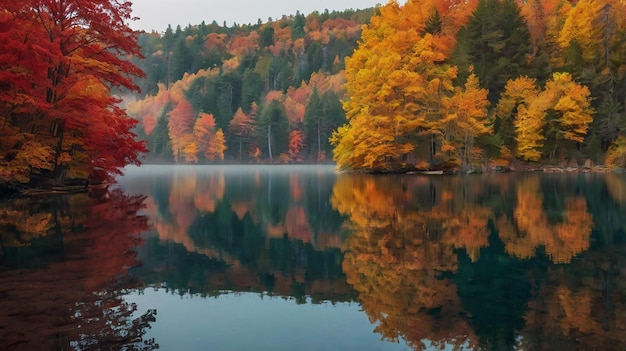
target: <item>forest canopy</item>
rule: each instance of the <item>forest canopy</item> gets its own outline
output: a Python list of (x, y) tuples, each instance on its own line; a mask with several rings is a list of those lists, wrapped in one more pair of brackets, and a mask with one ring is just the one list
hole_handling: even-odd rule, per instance
[(508, 0), (411, 0), (402, 5), (395, 1), (370, 9), (292, 15), (253, 25), (220, 25), (216, 23), (170, 27), (163, 33), (142, 33), (139, 38), (144, 61), (135, 61), (148, 75), (137, 81), (143, 92), (128, 103), (129, 113), (140, 120), (138, 133), (146, 138), (151, 159), (168, 162), (336, 162), (341, 169), (377, 172), (391, 172), (426, 169), (485, 169), (525, 161), (555, 164), (581, 164), (587, 160), (621, 166), (626, 162), (626, 139), (623, 135), (625, 87), (624, 81), (626, 25), (619, 15), (626, 10), (624, 1)]
[(342, 169), (378, 172), (420, 169), (483, 169), (490, 166), (507, 166), (516, 160), (560, 164), (580, 164), (588, 159), (624, 167), (626, 152), (623, 129), (624, 117), (626, 58), (626, 24), (621, 14), (626, 13), (626, 2), (619, 0), (593, 1), (533, 0), (529, 1), (499, 0), (453, 1), (429, 0), (409, 0), (403, 7), (393, 0), (382, 7), (363, 31), (358, 48), (346, 61), (346, 98), (343, 105), (349, 122), (333, 133), (334, 159)]
[(170, 27), (163, 33), (140, 33), (139, 41), (144, 59), (135, 61), (146, 73), (146, 77), (137, 81), (142, 93), (129, 99), (126, 106), (130, 115), (140, 120), (138, 134), (147, 140), (149, 162), (202, 163), (213, 162), (266, 162), (270, 163), (331, 162), (332, 148), (329, 141), (332, 131), (346, 122), (341, 100), (345, 98), (345, 84), (344, 61), (354, 50), (361, 35), (361, 29), (374, 12), (374, 8), (363, 10), (355, 10), (316, 12), (306, 15), (299, 13), (263, 23), (227, 26), (216, 23)]

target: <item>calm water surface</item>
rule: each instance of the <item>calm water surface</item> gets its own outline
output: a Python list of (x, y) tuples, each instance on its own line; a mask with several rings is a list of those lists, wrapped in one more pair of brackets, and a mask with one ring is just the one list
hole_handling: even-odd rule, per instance
[(130, 169), (113, 190), (83, 194), (0, 201), (0, 349), (15, 350), (422, 350), (624, 350), (626, 342), (626, 175), (617, 174), (540, 174), (536, 173), (430, 177), (414, 175), (379, 176), (335, 173), (332, 167), (296, 166), (146, 166)]

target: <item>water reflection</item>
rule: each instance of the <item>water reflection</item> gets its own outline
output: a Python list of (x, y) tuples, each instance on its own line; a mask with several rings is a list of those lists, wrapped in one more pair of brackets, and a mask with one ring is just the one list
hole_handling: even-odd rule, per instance
[(429, 340), (439, 347), (454, 345), (454, 349), (512, 350), (517, 349), (598, 349), (615, 350), (626, 344), (626, 276), (623, 206), (625, 180), (621, 175), (559, 175), (522, 174), (482, 176), (425, 178), (401, 176), (377, 177), (366, 175), (349, 175), (340, 177), (335, 184), (331, 201), (338, 210), (349, 217), (354, 233), (345, 241), (343, 266), (349, 283), (358, 291), (358, 298), (379, 333), (392, 340), (402, 337), (416, 350), (424, 350)]
[(207, 167), (147, 168), (131, 174), (123, 180), (123, 187), (147, 194), (147, 211), (154, 230), (152, 235), (146, 235), (147, 243), (138, 251), (144, 265), (134, 270), (150, 286), (162, 284), (182, 294), (218, 295), (225, 291), (251, 291), (273, 295), (296, 297), (301, 302), (312, 296), (313, 302), (326, 301), (353, 301), (356, 293), (346, 281), (341, 264), (343, 256), (341, 252), (342, 237), (349, 234), (341, 228), (345, 219), (328, 203), (336, 175), (331, 167), (260, 167), (244, 169), (236, 167)]
[[(311, 349), (359, 349), (468, 350), (619, 350), (626, 342), (626, 176), (618, 174), (515, 174), (444, 176), (336, 174), (331, 167), (148, 167), (130, 170), (121, 180), (121, 189), (101, 196), (74, 195), (41, 201), (17, 200), (1, 206), (0, 345), (15, 349), (60, 348), (78, 349), (101, 348), (156, 348), (158, 343), (203, 350), (199, 337), (209, 335), (218, 349), (294, 349), (303, 339)], [(370, 340), (380, 337), (392, 342), (377, 344)]]
[(147, 229), (147, 218), (136, 215), (143, 205), (143, 196), (127, 196), (119, 190), (101, 194), (84, 194), (51, 196), (5, 201), (0, 204), (0, 347), (5, 350), (100, 349), (127, 349), (150, 350), (158, 348), (154, 340), (142, 340), (146, 328), (155, 320), (154, 311), (145, 311), (136, 316), (137, 306), (126, 302), (122, 297), (125, 290), (139, 286), (138, 280), (128, 274), (128, 269), (138, 264), (133, 250), (141, 241), (138, 234)]

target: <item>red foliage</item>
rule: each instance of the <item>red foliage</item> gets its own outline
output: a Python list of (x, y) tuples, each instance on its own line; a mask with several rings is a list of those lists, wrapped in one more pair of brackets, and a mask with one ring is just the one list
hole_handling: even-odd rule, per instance
[(301, 131), (296, 129), (291, 132), (289, 136), (289, 155), (291, 160), (295, 161), (299, 160), (299, 155), (304, 146), (304, 135)]
[[(82, 194), (67, 196), (52, 196), (40, 203), (31, 199), (21, 199), (7, 204), (12, 211), (18, 212), (17, 218), (37, 221), (43, 219), (47, 220), (49, 225), (37, 226), (37, 235), (50, 245), (36, 261), (37, 269), (10, 269), (4, 264), (0, 278), (0, 338), (3, 350), (37, 350), (90, 349), (97, 345), (97, 349), (133, 349), (152, 350), (151, 346), (142, 344), (142, 336), (154, 316), (149, 312), (141, 316), (134, 314), (138, 308), (125, 302), (123, 296), (125, 290), (137, 287), (139, 282), (129, 273), (129, 269), (138, 265), (135, 248), (143, 242), (139, 234), (149, 229), (147, 218), (138, 214), (144, 207), (144, 196), (130, 196), (118, 191), (109, 191), (103, 196), (93, 197)], [(25, 233), (19, 231), (16, 236), (23, 238)], [(39, 209), (33, 215), (33, 207)]]
[[(131, 19), (131, 3), (105, 0), (56, 0), (38, 1), (15, 0), (3, 3), (3, 10), (0, 14), (0, 45), (3, 49), (0, 59), (0, 111), (6, 119), (2, 132), (6, 134), (25, 133), (36, 135), (37, 140), (54, 150), (53, 173), (56, 180), (60, 181), (75, 168), (84, 170), (73, 173), (89, 174), (92, 181), (108, 180), (128, 163), (138, 163), (138, 154), (147, 150), (142, 143), (134, 141), (135, 135), (129, 130), (136, 123), (128, 118), (125, 111), (116, 107), (118, 100), (111, 97), (110, 88), (138, 89), (132, 78), (144, 75), (129, 59), (140, 54), (136, 35), (126, 23)], [(0, 152), (0, 160), (13, 151), (4, 145)], [(106, 127), (104, 131), (94, 127), (94, 123)], [(6, 128), (9, 123), (14, 129)]]
[(230, 43), (230, 52), (234, 53), (237, 57), (243, 57), (248, 56), (254, 53), (258, 48), (258, 33), (253, 32), (246, 36), (235, 35), (232, 39)]

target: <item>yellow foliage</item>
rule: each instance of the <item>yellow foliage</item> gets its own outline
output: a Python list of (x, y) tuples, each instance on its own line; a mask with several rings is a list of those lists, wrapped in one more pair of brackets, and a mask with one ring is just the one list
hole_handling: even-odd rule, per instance
[(585, 197), (577, 197), (565, 198), (565, 207), (561, 223), (550, 224), (543, 209), (543, 199), (539, 187), (539, 177), (530, 177), (519, 183), (517, 191), (517, 201), (514, 213), (515, 226), (504, 217), (500, 218), (496, 224), (501, 239), (504, 243), (507, 253), (524, 259), (532, 257), (537, 247), (544, 246), (546, 253), (554, 263), (569, 263), (574, 256), (587, 250), (590, 244), (590, 237), (593, 226), (593, 219), (587, 208)]
[(579, 44), (583, 52), (583, 57), (586, 61), (590, 61), (596, 58), (600, 49), (601, 42), (598, 38), (597, 26), (595, 20), (604, 5), (604, 2), (595, 0), (580, 0), (568, 10), (567, 16), (559, 34), (558, 43), (562, 50), (566, 50), (574, 41)]
[(560, 129), (565, 139), (577, 142), (582, 142), (587, 133), (588, 127), (593, 120), (593, 115), (595, 112), (591, 106), (591, 94), (588, 88), (573, 81), (572, 75), (568, 73), (554, 73), (552, 79), (546, 83), (545, 93), (549, 95), (552, 100), (550, 108), (559, 113), (560, 117), (558, 121), (560, 125)]
[(542, 107), (541, 102), (537, 99), (532, 101), (528, 110), (523, 106), (519, 106), (517, 115), (514, 123), (516, 132), (516, 138), (517, 143), (516, 156), (520, 157), (525, 160), (534, 161), (538, 161), (541, 157), (541, 148), (545, 139), (542, 133), (542, 130), (545, 123), (543, 119), (545, 111)]
[(207, 155), (206, 155), (209, 160), (217, 159), (224, 160), (224, 153), (227, 148), (226, 146), (226, 142), (224, 134), (221, 128), (216, 131), (214, 138), (210, 141), (209, 145), (209, 149)]
[(513, 112), (518, 105), (522, 104), (526, 104), (538, 95), (539, 91), (536, 85), (536, 81), (534, 78), (530, 78), (526, 76), (522, 76), (508, 81), (505, 87), (505, 90), (499, 100), (496, 109), (496, 116), (501, 119), (509, 119), (513, 117)]
[[(53, 170), (54, 164), (54, 150), (49, 146), (45, 144), (45, 140), (37, 135), (29, 133), (16, 133), (3, 137), (1, 142), (2, 150), (7, 151), (6, 155), (0, 156), (0, 178), (9, 181), (16, 180), (23, 183), (30, 182), (31, 169)], [(8, 127), (4, 127), (14, 130), (14, 128)]]
[(496, 110), (498, 117), (506, 120), (517, 107), (517, 113), (514, 117), (515, 137), (517, 143), (516, 156), (525, 160), (536, 161), (541, 158), (541, 150), (547, 137), (542, 133), (546, 122), (546, 114), (550, 111), (556, 113), (558, 117), (552, 123), (551, 128), (558, 138), (560, 134), (567, 140), (578, 142), (582, 142), (587, 132), (589, 124), (593, 121), (592, 115), (594, 111), (591, 107), (591, 95), (587, 87), (574, 82), (570, 73), (553, 73), (552, 79), (547, 82), (543, 91), (539, 92), (534, 86), (535, 81), (526, 77), (521, 77), (508, 82), (505, 90)]
[(609, 149), (606, 154), (605, 163), (607, 166), (618, 167), (626, 167), (626, 137), (620, 136), (616, 141)]
[[(434, 121), (446, 115), (450, 97), (455, 94), (453, 82), (457, 75), (457, 68), (443, 63), (449, 57), (456, 33), (452, 28), (458, 29), (459, 16), (457, 11), (470, 5), (446, 4), (434, 0), (408, 1), (403, 7), (393, 1), (379, 8), (380, 14), (372, 17), (370, 24), (364, 27), (360, 44), (351, 57), (346, 59), (346, 98), (343, 105), (349, 125), (339, 129), (330, 139), (335, 146), (334, 159), (341, 169), (387, 170), (396, 167), (404, 156), (414, 150), (426, 129), (435, 133), (436, 128)], [(442, 19), (442, 32), (435, 35), (424, 32), (425, 22), (435, 11), (439, 11)], [(480, 114), (465, 103), (456, 108), (475, 118)], [(478, 98), (482, 91), (474, 91), (471, 83), (464, 93)], [(482, 112), (483, 106), (474, 106)], [(481, 129), (474, 134), (481, 134)]]

